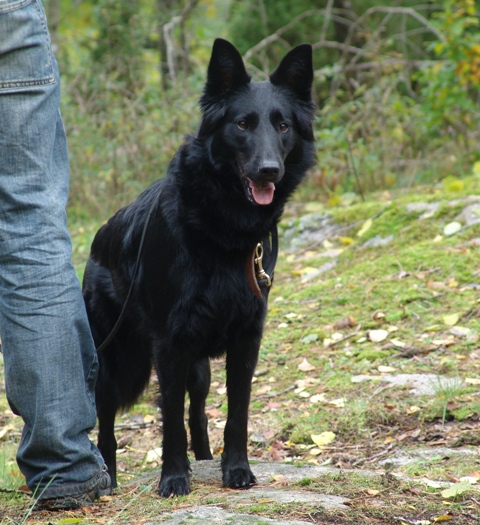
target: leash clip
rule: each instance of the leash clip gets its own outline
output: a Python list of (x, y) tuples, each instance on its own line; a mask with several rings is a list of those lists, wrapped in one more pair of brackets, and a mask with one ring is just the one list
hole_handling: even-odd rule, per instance
[(270, 277), (265, 271), (262, 264), (263, 254), (263, 243), (257, 243), (255, 250), (255, 257), (254, 262), (258, 269), (256, 273), (257, 279), (266, 279), (266, 287), (271, 287), (272, 282)]

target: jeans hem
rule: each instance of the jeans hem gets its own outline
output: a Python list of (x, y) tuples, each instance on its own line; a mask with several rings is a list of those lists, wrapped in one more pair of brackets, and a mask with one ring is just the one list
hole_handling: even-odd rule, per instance
[[(81, 495), (90, 491), (95, 488), (103, 477), (107, 467), (102, 467), (94, 476), (87, 481), (82, 483), (67, 484), (61, 485), (57, 487), (51, 486), (47, 483), (43, 483), (39, 484), (34, 492), (34, 497), (40, 500), (52, 499), (67, 496), (74, 496)], [(56, 481), (53, 479), (52, 484)]]

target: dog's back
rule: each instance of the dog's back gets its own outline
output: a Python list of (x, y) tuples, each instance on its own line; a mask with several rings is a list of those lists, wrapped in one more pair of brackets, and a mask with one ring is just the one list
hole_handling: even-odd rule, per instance
[(265, 255), (263, 263), (268, 268), (272, 254), (267, 245), (279, 219), (286, 201), (314, 161), (312, 125), (313, 111), (310, 94), (312, 79), (311, 50), (310, 46), (299, 46), (286, 55), (269, 82), (251, 83), (238, 51), (226, 41), (217, 40), (213, 48), (205, 90), (201, 102), (203, 117), (198, 134), (181, 147), (170, 165), (166, 179), (151, 186), (133, 204), (117, 213), (98, 233), (94, 241), (84, 280), (84, 295), (95, 341), (100, 345), (115, 324), (131, 286), (141, 237), (145, 233), (139, 268), (124, 321), (112, 342), (100, 355), (100, 374), (96, 392), (100, 428), (99, 447), (115, 482), (115, 444), (113, 424), (117, 409), (133, 404), (147, 384), (153, 359), (159, 379), (163, 420), (163, 464), (159, 492), (165, 496), (189, 493), (187, 441), (183, 420), (184, 395), (187, 390), (190, 397), (189, 423), (193, 450), (197, 459), (210, 459), (205, 403), (210, 381), (209, 358), (226, 352), (229, 415), (225, 431), (225, 445), (222, 461), (224, 485), (233, 488), (244, 487), (256, 482), (247, 461), (247, 423), (250, 386), (258, 355), (266, 309), (267, 288), (255, 279), (255, 250), (263, 244)]

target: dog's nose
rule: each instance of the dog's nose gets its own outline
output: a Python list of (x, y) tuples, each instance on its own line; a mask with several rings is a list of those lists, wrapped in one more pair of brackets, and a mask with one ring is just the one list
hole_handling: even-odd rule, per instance
[(279, 175), (280, 171), (280, 165), (276, 162), (264, 162), (260, 167), (258, 171), (260, 177), (264, 180), (270, 180), (272, 181), (277, 179)]

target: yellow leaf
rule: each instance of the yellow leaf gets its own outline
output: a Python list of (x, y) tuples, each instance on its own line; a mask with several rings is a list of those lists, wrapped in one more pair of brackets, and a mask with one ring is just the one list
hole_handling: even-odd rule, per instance
[(480, 161), (478, 161), (473, 164), (473, 174), (476, 176), (480, 176)]
[(313, 442), (313, 443), (319, 447), (327, 445), (334, 441), (336, 434), (333, 432), (328, 431), (324, 432), (320, 433), (322, 434), (314, 435), (312, 433), (311, 438)]
[(434, 523), (449, 521), (453, 519), (452, 516), (446, 515), (441, 515), (435, 518), (434, 519)]
[(334, 196), (330, 197), (327, 203), (327, 206), (330, 207), (334, 207), (340, 204), (342, 199), (341, 200), (341, 196)]
[(454, 314), (450, 314), (443, 316), (443, 322), (448, 326), (453, 326), (458, 322), (459, 318), (460, 317), (458, 313), (452, 313)]
[(373, 220), (369, 218), (363, 224), (361, 228), (357, 233), (357, 236), (360, 237), (362, 236), (369, 230), (373, 223)]
[(339, 239), (340, 243), (346, 246), (348, 246), (354, 244), (355, 240), (350, 237), (339, 237)]
[(421, 409), (417, 406), (412, 406), (407, 409), (407, 413), (411, 415), (412, 414), (414, 414), (420, 411)]
[(297, 276), (302, 276), (310, 274), (315, 272), (319, 269), (318, 268), (312, 267), (304, 267), (304, 268), (296, 270), (292, 270), (291, 273), (292, 275)]

